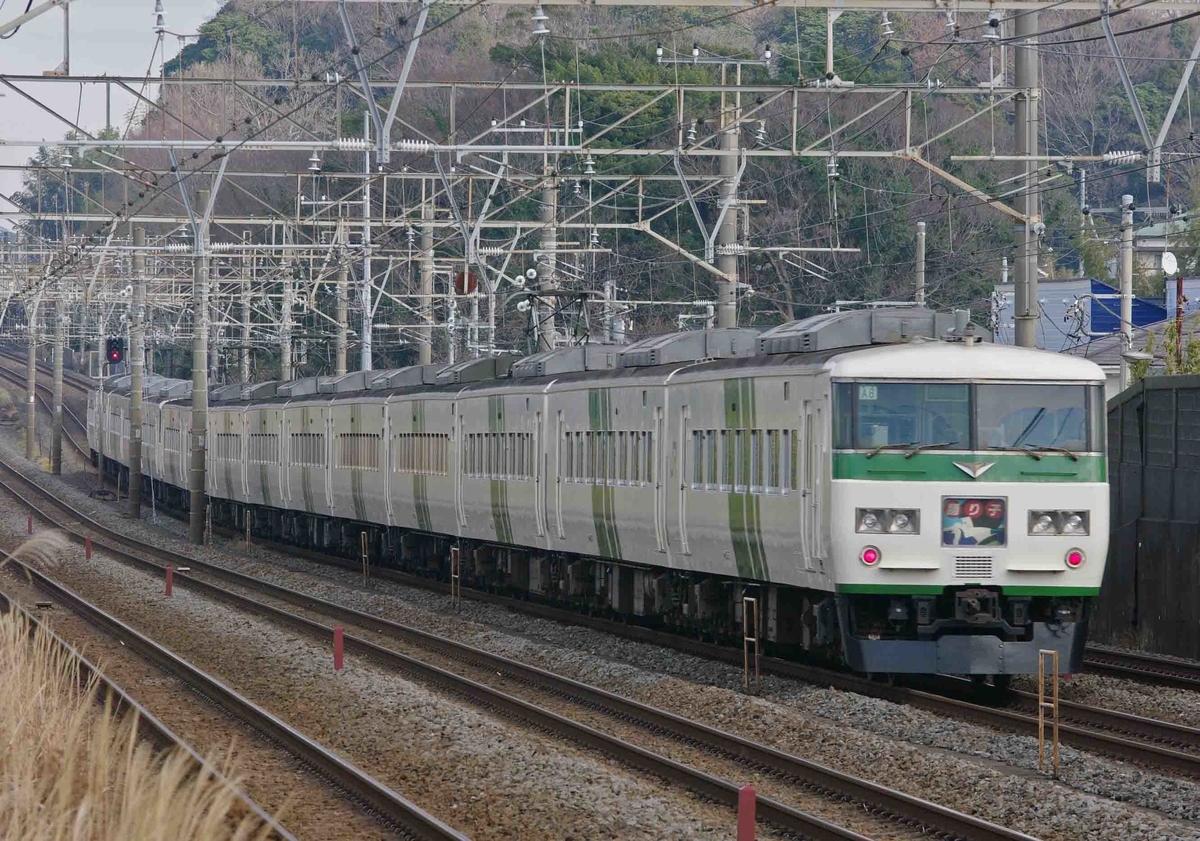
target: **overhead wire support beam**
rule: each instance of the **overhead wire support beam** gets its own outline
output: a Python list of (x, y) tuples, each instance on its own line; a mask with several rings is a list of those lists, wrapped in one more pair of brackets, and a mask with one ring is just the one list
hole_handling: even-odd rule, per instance
[(65, 7), (71, 0), (50, 0), (30, 9), (26, 12), (4, 23), (0, 23), (0, 36), (4, 36), (45, 13), (59, 7)]
[[(405, 57), (389, 107), (388, 113), (382, 127), (381, 150), (386, 143), (390, 143), (390, 133), (397, 114), (399, 104), (404, 92), (413, 63), (427, 19), (431, 0), (421, 0), (421, 5), (413, 33), (407, 47)], [(381, 151), (381, 161), (386, 161), (387, 157)]]
[(388, 162), (390, 158), (390, 144), (375, 98), (368, 70), (361, 56), (361, 48), (354, 33), (346, 8), (346, 0), (338, 0), (338, 12), (351, 53), (354, 66), (362, 86), (376, 141), (379, 162)]
[[(1148, 156), (1153, 156), (1156, 144), (1151, 138), (1145, 116), (1111, 26), (1110, 13), (1110, 3), (1105, 0), (1104, 5), (1105, 10), (1100, 21), (1110, 51), (1114, 59), (1119, 76), (1139, 128)], [(1158, 179), (1150, 178), (1152, 182)]]

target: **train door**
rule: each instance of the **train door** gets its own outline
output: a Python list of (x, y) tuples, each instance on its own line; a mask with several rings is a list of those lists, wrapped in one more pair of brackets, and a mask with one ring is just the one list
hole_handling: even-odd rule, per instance
[(800, 423), (800, 434), (794, 455), (799, 461), (799, 478), (801, 549), (806, 569), (813, 569), (816, 555), (817, 499), (815, 484), (817, 452), (815, 407), (813, 401), (805, 400), (802, 404)]

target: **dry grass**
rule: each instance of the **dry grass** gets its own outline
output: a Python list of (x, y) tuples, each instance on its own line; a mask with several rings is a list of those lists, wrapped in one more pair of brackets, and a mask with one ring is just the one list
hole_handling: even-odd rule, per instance
[[(107, 704), (98, 706), (100, 686), (95, 678), (84, 680), (79, 658), (63, 648), (47, 633), (30, 634), (29, 621), (16, 612), (0, 616), (0, 839), (6, 841), (97, 841), (104, 839), (131, 841), (176, 841), (208, 839), (264, 839), (270, 832), (255, 815), (249, 814), (228, 781), (233, 767), (198, 769), (193, 756), (180, 749), (160, 754), (138, 736), (136, 715), (115, 716)], [(14, 554), (49, 559), (66, 537), (52, 532), (35, 537)]]

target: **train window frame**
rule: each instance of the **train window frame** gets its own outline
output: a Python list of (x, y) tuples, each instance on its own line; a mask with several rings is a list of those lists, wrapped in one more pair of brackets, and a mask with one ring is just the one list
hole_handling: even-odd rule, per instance
[(705, 486), (705, 463), (706, 443), (704, 430), (692, 430), (692, 437), (691, 490), (703, 490)]

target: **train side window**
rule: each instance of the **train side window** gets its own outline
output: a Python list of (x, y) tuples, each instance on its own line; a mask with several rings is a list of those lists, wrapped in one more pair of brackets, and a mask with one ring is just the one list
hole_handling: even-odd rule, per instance
[(833, 431), (833, 448), (838, 449), (852, 449), (854, 445), (853, 441), (854, 419), (854, 382), (833, 383), (833, 412), (835, 419)]
[(746, 440), (746, 430), (737, 428), (734, 432), (734, 449), (735, 447), (733, 489), (735, 493), (742, 493), (746, 491), (749, 462), (749, 455)]
[(706, 464), (705, 486), (707, 490), (716, 490), (718, 485), (719, 462), (718, 455), (718, 444), (717, 431), (709, 429), (705, 434)]
[(693, 431), (692, 436), (692, 480), (691, 487), (695, 490), (703, 489), (705, 474), (705, 433), (701, 431)]
[(735, 453), (731, 436), (729, 430), (720, 430), (720, 446), (722, 466), (719, 487), (720, 491), (729, 492), (732, 488), (735, 471)]
[(767, 455), (768, 474), (765, 481), (767, 493), (780, 493), (781, 485), (780, 477), (782, 461), (782, 456), (780, 444), (780, 430), (767, 430)]

